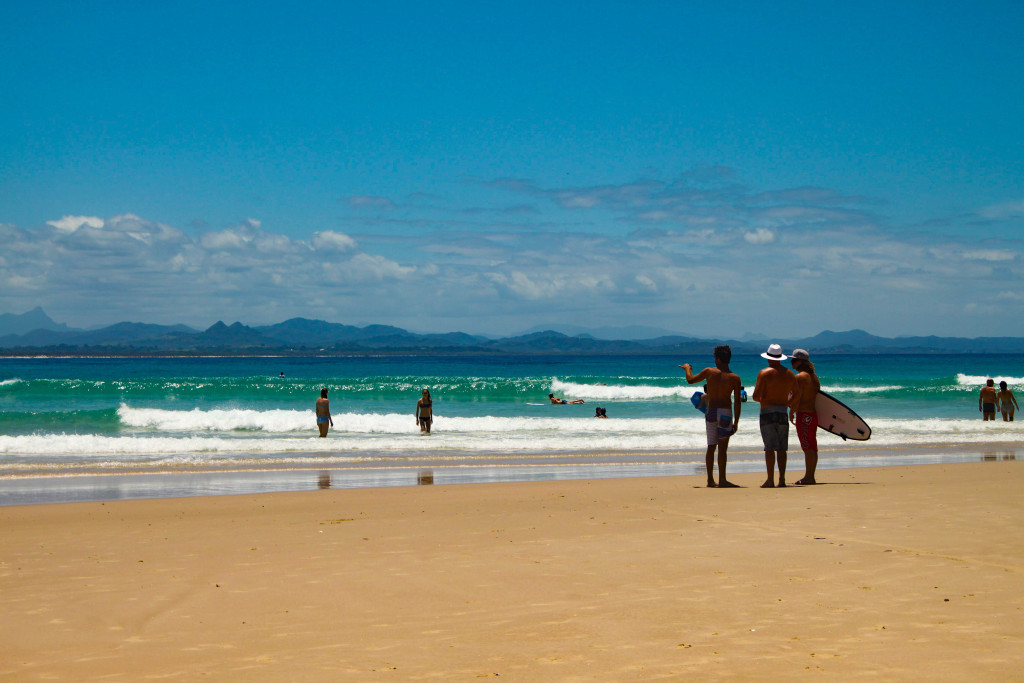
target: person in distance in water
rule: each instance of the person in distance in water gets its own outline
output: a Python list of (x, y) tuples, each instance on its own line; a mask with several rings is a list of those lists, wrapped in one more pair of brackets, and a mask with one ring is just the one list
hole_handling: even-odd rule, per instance
[[(739, 376), (730, 370), (731, 349), (727, 344), (714, 348), (714, 367), (707, 367), (694, 376), (690, 363), (678, 366), (684, 370), (688, 384), (708, 383), (705, 395), (707, 403), (706, 422), (707, 446), (706, 456), (707, 486), (723, 488), (737, 487), (726, 479), (727, 451), (730, 437), (737, 431), (741, 410), (741, 381)], [(717, 485), (713, 477), (716, 448), (718, 452), (718, 470), (719, 476)]]
[(422, 397), (418, 400), (416, 410), (416, 421), (420, 428), (422, 434), (430, 434), (432, 423), (432, 400), (428, 389), (422, 390)]
[(329, 428), (334, 426), (329, 409), (328, 388), (322, 388), (320, 397), (316, 402), (316, 420), (321, 438), (326, 438)]
[(994, 380), (990, 378), (987, 381), (985, 386), (981, 389), (979, 397), (979, 410), (983, 415), (983, 421), (994, 421), (995, 419), (997, 400), (997, 393), (994, 387)]
[(998, 396), (1000, 403), (1000, 408), (1004, 421), (1014, 421), (1015, 408), (1020, 408), (1014, 396), (1013, 391), (1008, 388), (1008, 383), (1004, 380), (999, 383), (1000, 389)]

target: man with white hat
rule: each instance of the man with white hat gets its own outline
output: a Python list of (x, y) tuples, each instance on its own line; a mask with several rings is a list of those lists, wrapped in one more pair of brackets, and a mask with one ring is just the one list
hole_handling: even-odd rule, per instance
[(781, 345), (773, 343), (761, 356), (769, 361), (769, 367), (763, 369), (758, 375), (752, 398), (761, 404), (760, 421), (760, 429), (764, 445), (767, 471), (767, 480), (762, 484), (762, 488), (775, 488), (774, 475), (776, 461), (778, 462), (779, 476), (778, 486), (785, 487), (785, 472), (787, 459), (789, 423), (788, 416), (788, 408), (795, 385), (795, 375), (780, 363), (789, 357), (782, 353)]

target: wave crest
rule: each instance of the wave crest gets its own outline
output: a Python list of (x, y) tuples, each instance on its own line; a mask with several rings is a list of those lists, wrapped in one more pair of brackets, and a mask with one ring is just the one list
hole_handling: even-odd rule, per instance
[(979, 387), (985, 385), (988, 379), (993, 379), (997, 386), (1002, 381), (1006, 381), (1008, 385), (1019, 388), (1024, 386), (1024, 377), (998, 376), (967, 375), (962, 373), (957, 373), (957, 383), (962, 386)]
[(861, 394), (882, 392), (899, 391), (907, 389), (907, 387), (898, 385), (882, 385), (878, 386), (822, 386), (821, 389), (826, 392), (835, 394), (846, 393)]
[(689, 399), (697, 391), (702, 391), (699, 386), (686, 386), (626, 385), (587, 384), (566, 382), (553, 378), (551, 384), (552, 392), (566, 395), (576, 398), (595, 400), (647, 400), (669, 398)]

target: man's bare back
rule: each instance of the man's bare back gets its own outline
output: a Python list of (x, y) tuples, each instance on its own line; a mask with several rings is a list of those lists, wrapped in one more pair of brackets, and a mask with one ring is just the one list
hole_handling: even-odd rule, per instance
[(791, 371), (783, 367), (773, 367), (769, 366), (760, 371), (755, 386), (753, 400), (764, 406), (789, 406), (790, 396), (795, 386), (796, 378)]
[(727, 409), (732, 410), (735, 406), (734, 424), (738, 423), (740, 415), (740, 392), (742, 388), (740, 376), (730, 370), (717, 367), (707, 367), (696, 375), (692, 375), (692, 368), (689, 363), (678, 366), (685, 370), (687, 382), (691, 384), (706, 382), (707, 386), (706, 399), (706, 404), (709, 409)]
[(733, 397), (741, 388), (741, 380), (738, 375), (730, 371), (724, 371), (716, 367), (707, 367), (696, 375), (692, 375), (692, 370), (689, 364), (678, 366), (688, 371), (687, 381), (691, 384), (705, 381), (707, 385), (706, 399), (708, 408), (732, 408)]

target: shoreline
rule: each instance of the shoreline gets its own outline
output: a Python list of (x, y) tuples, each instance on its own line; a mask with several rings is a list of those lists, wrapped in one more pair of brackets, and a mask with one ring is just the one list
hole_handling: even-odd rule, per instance
[(788, 680), (812, 676), (829, 680), (1018, 680), (1024, 670), (1024, 546), (1016, 541), (1023, 509), (1024, 467), (1015, 461), (831, 470), (823, 485), (762, 490), (761, 474), (737, 473), (738, 490), (705, 489), (699, 476), (389, 488), (0, 507), (0, 574), (3, 578), (0, 676), (21, 679), (324, 680), (501, 678), (505, 680)]
[[(342, 464), (325, 457), (324, 461), (266, 465), (255, 462), (227, 467), (209, 466), (155, 467), (147, 464), (137, 468), (73, 468), (39, 472), (6, 472), (0, 476), (0, 506), (211, 496), (338, 489), (373, 489), (405, 486), (583, 480), (705, 475), (702, 452), (616, 452), (523, 454), (520, 462), (508, 462), (507, 455), (495, 454), (492, 462), (486, 460), (452, 463), (419, 454), (411, 458), (398, 458), (391, 463)], [(837, 448), (819, 451), (819, 472), (854, 468), (1024, 460), (1024, 443), (1002, 442), (996, 443), (867, 448)], [(747, 450), (730, 451), (729, 475), (765, 471), (762, 451)], [(802, 451), (790, 452), (787, 474), (793, 482), (803, 473), (804, 461)]]

